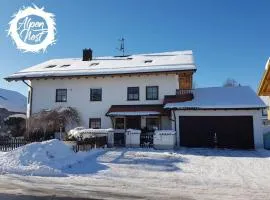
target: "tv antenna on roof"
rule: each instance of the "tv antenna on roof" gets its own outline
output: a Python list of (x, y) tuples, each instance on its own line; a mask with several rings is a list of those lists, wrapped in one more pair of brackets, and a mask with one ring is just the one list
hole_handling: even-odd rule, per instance
[(125, 48), (124, 44), (125, 40), (123, 37), (117, 41), (121, 42), (120, 43), (120, 48), (116, 48), (121, 52), (122, 52), (122, 56), (125, 56)]

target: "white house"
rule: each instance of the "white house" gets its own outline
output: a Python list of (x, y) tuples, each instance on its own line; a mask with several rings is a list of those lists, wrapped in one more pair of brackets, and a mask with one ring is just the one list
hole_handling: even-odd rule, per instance
[(23, 80), (29, 87), (28, 116), (41, 110), (62, 106), (68, 106), (76, 108), (80, 113), (82, 121), (82, 126), (93, 128), (112, 128), (125, 130), (129, 128), (141, 129), (149, 133), (155, 129), (176, 130), (177, 134), (177, 145), (196, 147), (217, 145), (221, 147), (236, 148), (248, 148), (261, 147), (263, 143), (262, 138), (262, 125), (261, 121), (262, 109), (266, 106), (249, 87), (225, 88), (220, 87), (210, 88), (192, 89), (193, 75), (196, 71), (192, 51), (182, 51), (124, 56), (98, 57), (92, 57), (92, 49), (84, 49), (83, 58), (53, 59), (18, 72), (5, 78), (9, 81)]

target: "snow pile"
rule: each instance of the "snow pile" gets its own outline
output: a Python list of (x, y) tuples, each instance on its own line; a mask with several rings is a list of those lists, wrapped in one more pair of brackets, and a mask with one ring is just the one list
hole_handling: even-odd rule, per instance
[(55, 140), (48, 140), (50, 141), (32, 143), (16, 149), (12, 151), (3, 153), (0, 154), (0, 173), (12, 173), (26, 175), (49, 176), (63, 176), (64, 174), (62, 170), (69, 168), (80, 161), (84, 160), (87, 154), (82, 152), (74, 153), (72, 149), (61, 141), (53, 139)]
[(4, 108), (11, 112), (16, 112), (25, 113), (26, 111), (26, 105), (27, 101), (25, 96), (17, 92), (9, 90), (3, 89), (0, 88), (0, 108)]
[(104, 134), (102, 135), (106, 134), (106, 136), (109, 132), (113, 132), (115, 130), (111, 128), (107, 129), (86, 129), (82, 127), (78, 127), (74, 129), (73, 129), (68, 132), (68, 137), (71, 138), (73, 137), (76, 138), (84, 139), (93, 137), (98, 135), (99, 134)]

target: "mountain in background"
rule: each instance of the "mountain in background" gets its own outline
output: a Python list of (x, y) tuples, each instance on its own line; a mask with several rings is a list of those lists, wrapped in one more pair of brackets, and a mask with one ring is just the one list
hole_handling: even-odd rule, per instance
[(0, 87), (0, 109), (2, 108), (14, 113), (26, 113), (27, 102), (27, 98), (23, 95), (18, 92), (10, 90), (2, 89)]

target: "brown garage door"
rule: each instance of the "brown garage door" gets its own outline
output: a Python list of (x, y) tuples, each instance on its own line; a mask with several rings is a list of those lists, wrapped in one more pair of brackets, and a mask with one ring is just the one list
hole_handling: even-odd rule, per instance
[(253, 120), (252, 116), (182, 116), (179, 117), (180, 139), (180, 145), (190, 147), (214, 147), (216, 146), (222, 148), (254, 149), (253, 128)]

